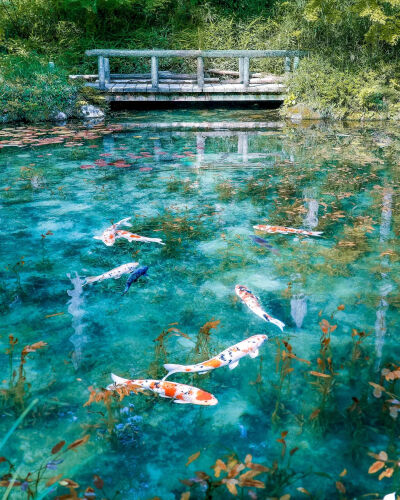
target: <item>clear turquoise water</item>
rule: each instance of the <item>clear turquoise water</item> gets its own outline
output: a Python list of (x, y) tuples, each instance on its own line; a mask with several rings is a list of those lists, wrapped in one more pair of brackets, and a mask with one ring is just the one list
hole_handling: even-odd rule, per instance
[[(204, 498), (204, 488), (184, 486), (178, 479), (192, 478), (199, 469), (211, 474), (214, 461), (235, 454), (241, 461), (249, 452), (255, 461), (271, 467), (276, 459), (281, 472), (256, 476), (267, 484), (266, 489), (243, 488), (242, 499), (252, 490), (262, 499), (290, 494), (292, 498), (307, 498), (298, 488), (305, 488), (316, 498), (359, 498), (368, 493), (376, 493), (375, 499), (400, 488), (399, 471), (379, 482), (377, 474), (367, 474), (374, 459), (366, 454), (385, 450), (390, 458), (398, 459), (398, 420), (389, 414), (388, 395), (375, 399), (370, 380), (399, 395), (398, 382), (384, 382), (381, 370), (399, 365), (398, 328), (399, 315), (400, 135), (398, 128), (377, 124), (358, 126), (281, 124), (273, 113), (259, 110), (181, 110), (125, 113), (106, 125), (100, 124), (88, 129), (79, 124), (62, 127), (8, 127), (0, 130), (1, 258), (0, 282), (2, 399), (1, 430), (4, 435), (23, 409), (7, 392), (9, 375), (8, 335), (19, 338), (13, 357), (16, 368), (22, 346), (42, 340), (49, 346), (31, 354), (24, 366), (29, 387), (23, 405), (35, 398), (40, 400), (0, 452), (25, 474), (48, 462), (51, 448), (63, 438), (69, 443), (89, 432), (90, 440), (45, 475), (46, 479), (60, 472), (80, 483), (80, 496), (97, 473), (105, 482), (103, 497), (131, 499), (174, 499), (190, 489), (193, 498)], [(210, 356), (256, 333), (271, 335), (257, 359), (244, 358), (234, 371), (224, 368), (202, 376), (174, 375), (171, 380), (198, 386), (214, 394), (220, 402), (215, 408), (175, 405), (170, 400), (135, 394), (112, 406), (116, 422), (107, 430), (105, 405), (97, 403), (84, 407), (91, 386), (101, 390), (110, 382), (110, 371), (127, 378), (163, 376), (162, 362), (191, 363), (206, 359), (193, 350), (200, 327), (212, 319), (221, 322), (211, 333), (208, 343)], [(134, 130), (127, 123), (219, 120), (234, 122), (257, 120), (277, 122), (268, 129), (244, 131)], [(145, 236), (163, 238), (167, 246), (119, 241), (111, 248), (92, 238), (113, 222), (132, 215), (132, 231)], [(138, 280), (124, 297), (125, 277), (82, 288), (83, 276), (100, 274), (131, 260), (150, 267), (147, 276)], [(252, 226), (258, 222), (324, 231), (322, 239), (261, 234), (278, 252), (274, 253), (251, 242)], [(284, 333), (262, 321), (235, 298), (234, 285), (243, 283), (259, 296), (267, 312), (286, 323)], [(328, 396), (323, 400), (321, 385), (326, 379), (308, 373), (321, 370), (320, 322), (325, 319), (335, 326), (327, 356), (333, 361)], [(166, 352), (155, 359), (156, 337), (173, 323), (193, 340), (173, 335), (165, 341)], [(287, 456), (281, 457), (281, 443), (276, 441), (285, 430), (288, 450), (298, 446), (288, 469)], [(282, 340), (289, 342), (294, 353), (312, 364), (292, 359), (278, 362), (284, 347)], [(368, 333), (359, 352), (354, 351), (352, 329)], [(225, 486), (219, 487), (212, 498), (231, 498)], [(27, 493), (15, 486), (9, 498), (27, 498)], [(189, 455), (201, 451), (199, 459), (185, 467)], [(61, 485), (46, 497), (69, 493)], [(56, 144), (42, 144), (47, 137), (59, 138)], [(336, 481), (343, 483), (347, 493), (338, 492)]]

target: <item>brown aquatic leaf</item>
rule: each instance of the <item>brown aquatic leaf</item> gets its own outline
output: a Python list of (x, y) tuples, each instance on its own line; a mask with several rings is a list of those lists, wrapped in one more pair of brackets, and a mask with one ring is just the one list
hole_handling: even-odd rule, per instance
[(67, 442), (64, 440), (62, 440), (53, 447), (51, 451), (52, 454), (55, 454), (59, 452), (65, 444)]
[(385, 466), (385, 463), (381, 461), (375, 461), (370, 467), (368, 471), (369, 474), (372, 474), (378, 471)]
[(281, 432), (281, 436), (283, 440), (286, 436), (287, 436), (288, 432), (289, 431), (285, 431)]
[(33, 344), (25, 346), (22, 351), (21, 355), (23, 356), (31, 352), (35, 352), (37, 350), (47, 346), (48, 345), (46, 342), (40, 341)]
[(308, 496), (311, 496), (311, 493), (303, 487), (298, 487), (297, 490), (298, 491)]
[(290, 450), (290, 456), (293, 456), (299, 449), (298, 447), (294, 447), (294, 448)]
[(225, 463), (222, 460), (218, 459), (217, 458), (216, 462), (212, 468), (214, 468), (214, 474), (217, 479), (220, 475), (221, 471), (227, 471), (227, 467)]
[(59, 483), (62, 487), (63, 486), (75, 489), (78, 488), (79, 488), (79, 484), (72, 480), (67, 478), (60, 480)]
[(387, 468), (380, 474), (378, 479), (381, 480), (385, 477), (386, 477), (390, 478), (393, 474), (394, 470), (393, 468)]
[(238, 485), (238, 480), (231, 478), (224, 478), (222, 481), (223, 484), (225, 484), (230, 493), (234, 495), (235, 496), (237, 496), (238, 492), (236, 485), (237, 483)]
[(342, 477), (346, 476), (347, 472), (347, 471), (346, 467), (340, 474), (339, 476)]
[(210, 478), (210, 476), (208, 476), (205, 472), (201, 471), (196, 471), (195, 473), (198, 478), (204, 480), (206, 480)]
[(94, 489), (91, 487), (87, 487), (84, 493), (84, 499), (87, 500), (92, 500), (92, 499), (96, 498), (96, 494)]
[(338, 306), (337, 309), (342, 311), (343, 310), (345, 309), (345, 306), (342, 304)]
[(381, 397), (383, 391), (384, 392), (385, 392), (385, 388), (382, 386), (378, 384), (371, 382), (369, 382), (369, 386), (370, 385), (375, 388), (374, 389), (373, 393), (374, 397), (379, 398)]
[(269, 472), (270, 470), (271, 469), (260, 464), (252, 463), (250, 464), (247, 466), (253, 470), (254, 470), (262, 472)]
[(262, 481), (253, 479), (246, 479), (242, 481), (239, 481), (239, 486), (249, 487), (253, 487), (261, 489), (265, 489), (265, 485)]
[(63, 474), (59, 474), (57, 475), (52, 477), (46, 482), (46, 486), (48, 487), (52, 485), (60, 479), (61, 479), (62, 475)]
[(286, 494), (282, 496), (278, 499), (281, 500), (290, 500), (291, 496), (290, 494)]
[(309, 418), (311, 419), (309, 420), (312, 420), (316, 418), (319, 414), (321, 410), (318, 408), (314, 410), (311, 414)]
[(247, 454), (245, 458), (245, 461), (244, 462), (247, 467), (248, 465), (248, 464), (252, 462), (252, 455), (248, 454)]
[(229, 470), (228, 477), (228, 478), (232, 478), (237, 476), (245, 467), (245, 465), (241, 463), (237, 463)]
[(336, 484), (336, 489), (340, 492), (344, 494), (345, 492), (346, 494), (346, 489), (342, 482), (338, 481), (336, 481), (335, 486)]
[(0, 463), (7, 461), (8, 460), (4, 457), (0, 457)]
[(313, 371), (308, 372), (312, 375), (313, 375), (317, 377), (325, 378), (329, 378), (332, 376), (330, 375), (315, 371)]
[(200, 456), (200, 451), (199, 451), (195, 453), (190, 456), (187, 461), (186, 466), (190, 465), (193, 462)]
[(252, 479), (263, 472), (255, 470), (254, 470), (249, 470), (239, 476), (239, 481), (242, 482), (245, 480), (250, 479)]
[(103, 480), (100, 476), (96, 475), (94, 475), (93, 478), (93, 483), (97, 489), (103, 489), (104, 485), (104, 481)]
[(189, 500), (190, 498), (190, 492), (185, 492), (181, 494), (180, 500)]
[(74, 449), (84, 444), (89, 440), (90, 436), (91, 435), (85, 435), (84, 437), (77, 440), (70, 444), (67, 448), (67, 450)]
[(195, 481), (187, 479), (179, 479), (180, 482), (185, 485), (190, 487), (194, 485), (195, 483)]

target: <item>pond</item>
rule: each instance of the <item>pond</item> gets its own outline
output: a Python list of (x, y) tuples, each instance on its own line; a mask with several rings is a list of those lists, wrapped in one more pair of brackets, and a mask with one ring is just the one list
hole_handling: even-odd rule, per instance
[[(282, 123), (274, 112), (263, 110), (194, 110), (128, 111), (105, 123), (7, 127), (0, 129), (0, 181), (2, 225), (0, 286), (1, 334), (1, 436), (13, 430), (0, 450), (3, 493), (8, 487), (11, 498), (203, 499), (250, 498), (379, 498), (400, 488), (398, 435), (400, 356), (398, 332), (400, 297), (400, 197), (400, 129), (377, 123), (344, 125)], [(148, 391), (119, 395), (104, 389), (112, 382), (110, 373), (129, 379), (160, 379), (166, 375), (163, 363), (192, 364), (207, 360), (240, 341), (257, 334), (269, 335), (256, 357), (244, 356), (234, 370), (226, 366), (204, 373), (174, 373), (167, 380), (200, 388), (217, 397), (218, 405), (177, 404)], [(87, 284), (86, 277), (97, 276), (131, 261), (149, 269), (123, 293), (128, 275)], [(149, 238), (160, 238), (164, 244), (119, 238), (110, 246), (95, 238), (112, 224), (130, 216), (127, 225), (118, 228)], [(286, 325), (283, 330), (255, 315), (235, 293), (235, 285), (243, 285), (259, 298), (263, 310)], [(261, 224), (323, 232), (320, 236), (260, 232), (252, 227)], [(269, 122), (246, 131), (243, 122)], [(30, 408), (15, 431), (12, 426), (25, 409)], [(216, 121), (230, 122), (230, 128), (216, 129)], [(189, 128), (167, 125), (173, 122), (193, 123)]]

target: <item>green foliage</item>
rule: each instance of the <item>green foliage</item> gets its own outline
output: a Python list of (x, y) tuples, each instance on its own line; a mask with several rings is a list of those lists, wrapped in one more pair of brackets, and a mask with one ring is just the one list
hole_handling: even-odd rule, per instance
[(17, 56), (7, 57), (0, 61), (0, 108), (4, 116), (9, 120), (20, 120), (31, 121), (46, 120), (51, 119), (59, 110), (71, 114), (78, 90), (76, 86), (68, 84), (65, 70), (51, 69), (42, 59), (31, 54), (29, 57)]

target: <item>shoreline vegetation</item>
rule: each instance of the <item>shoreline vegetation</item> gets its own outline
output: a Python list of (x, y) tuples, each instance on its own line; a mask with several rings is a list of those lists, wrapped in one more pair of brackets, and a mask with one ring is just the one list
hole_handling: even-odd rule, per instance
[[(400, 120), (400, 5), (397, 0), (378, 0), (372, 3), (365, 0), (295, 0), (262, 2), (258, 0), (213, 0), (205, 3), (198, 0), (183, 0), (177, 3), (169, 0), (0, 0), (0, 122), (22, 122), (55, 121), (83, 117), (82, 106), (94, 105), (106, 112), (107, 107), (100, 93), (83, 87), (83, 82), (69, 80), (68, 74), (96, 73), (96, 60), (84, 57), (84, 51), (91, 48), (230, 49), (295, 49), (308, 50), (310, 55), (301, 59), (298, 69), (289, 76), (287, 98), (280, 110), (283, 116), (293, 120), (312, 119), (357, 120)], [(148, 61), (113, 58), (111, 71), (148, 71)], [(252, 71), (283, 72), (282, 61), (278, 59), (270, 61), (252, 60)], [(161, 70), (188, 71), (194, 63), (166, 59)], [(236, 70), (236, 61), (218, 62), (221, 69)]]

